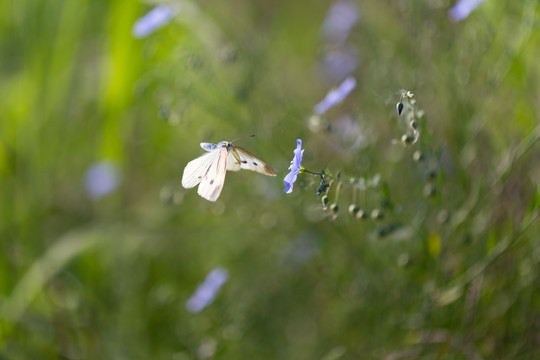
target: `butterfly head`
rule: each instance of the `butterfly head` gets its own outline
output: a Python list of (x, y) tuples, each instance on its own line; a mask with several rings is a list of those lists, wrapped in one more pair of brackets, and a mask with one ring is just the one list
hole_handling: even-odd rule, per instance
[(227, 148), (228, 151), (230, 151), (233, 145), (232, 142), (226, 141), (222, 141), (216, 145), (218, 146), (216, 147), (220, 148), (224, 147)]

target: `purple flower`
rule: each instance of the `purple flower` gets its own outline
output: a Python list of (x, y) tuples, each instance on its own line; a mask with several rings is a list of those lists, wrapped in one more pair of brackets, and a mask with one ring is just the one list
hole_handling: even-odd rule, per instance
[(481, 4), (487, 0), (459, 0), (449, 11), (449, 16), (452, 21), (457, 22), (462, 20), (468, 17), (470, 13), (474, 10)]
[(143, 38), (147, 36), (157, 29), (167, 24), (178, 12), (179, 8), (165, 5), (161, 5), (154, 8), (144, 16), (138, 19), (135, 23), (132, 29), (132, 33), (135, 38)]
[(93, 164), (87, 171), (84, 178), (85, 187), (87, 192), (92, 198), (99, 199), (110, 193), (116, 189), (120, 182), (120, 175), (116, 164), (110, 161), (106, 160)]
[(348, 94), (356, 87), (356, 79), (352, 76), (347, 78), (340, 84), (338, 88), (330, 91), (322, 101), (315, 105), (314, 110), (318, 115), (321, 115), (334, 106), (345, 99)]
[(344, 42), (348, 36), (349, 32), (359, 19), (359, 13), (357, 8), (352, 2), (344, 0), (338, 0), (330, 8), (322, 26), (322, 32), (325, 39), (336, 44), (340, 44)]
[(203, 283), (199, 286), (195, 292), (187, 301), (185, 306), (188, 311), (192, 313), (198, 313), (213, 302), (214, 299), (222, 285), (228, 280), (229, 275), (227, 270), (221, 266), (212, 270), (207, 276)]
[(289, 168), (291, 170), (284, 179), (284, 183), (285, 187), (284, 192), (287, 193), (291, 193), (293, 190), (293, 184), (296, 180), (299, 173), (302, 172), (302, 167), (301, 163), (304, 150), (301, 148), (302, 144), (302, 140), (297, 138), (297, 147), (294, 151), (294, 157)]
[(342, 48), (328, 52), (321, 60), (320, 65), (326, 84), (334, 84), (342, 80), (350, 74), (357, 68), (359, 60), (358, 52), (351, 48), (342, 47)]
[(320, 235), (313, 231), (305, 231), (292, 240), (288, 244), (281, 252), (280, 262), (283, 266), (292, 270), (297, 269), (308, 261), (314, 256), (318, 254), (320, 250)]

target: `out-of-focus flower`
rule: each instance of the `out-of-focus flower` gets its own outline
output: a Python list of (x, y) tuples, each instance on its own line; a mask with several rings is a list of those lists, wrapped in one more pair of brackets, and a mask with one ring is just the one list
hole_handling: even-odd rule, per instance
[(294, 151), (294, 155), (293, 159), (289, 168), (290, 172), (286, 176), (284, 179), (284, 183), (285, 187), (284, 192), (287, 193), (291, 193), (293, 190), (293, 185), (297, 178), (297, 176), (303, 169), (301, 163), (304, 150), (302, 148), (302, 140), (297, 138), (297, 147)]
[(179, 9), (178, 5), (174, 6), (165, 5), (161, 5), (154, 8), (149, 12), (145, 15), (137, 20), (134, 25), (132, 29), (132, 35), (136, 38), (143, 38), (147, 36), (157, 29), (165, 25), (178, 13)]
[(373, 138), (369, 134), (369, 129), (359, 123), (357, 119), (349, 114), (333, 119), (332, 128), (333, 133), (338, 137), (339, 141), (336, 148), (342, 151), (356, 151), (361, 148), (365, 148)]
[(318, 115), (321, 115), (334, 106), (339, 103), (346, 98), (349, 93), (356, 87), (356, 79), (352, 76), (347, 78), (340, 84), (338, 88), (330, 91), (322, 101), (315, 105), (314, 110)]
[(115, 163), (106, 160), (93, 164), (87, 171), (84, 178), (84, 182), (87, 193), (93, 198), (97, 199), (101, 198), (115, 190), (118, 186), (120, 182), (120, 175), (119, 170)]
[(357, 8), (352, 2), (344, 0), (338, 0), (330, 8), (322, 26), (322, 30), (323, 36), (326, 40), (335, 44), (340, 44), (344, 42), (348, 36), (350, 31), (359, 19), (359, 13)]
[(452, 21), (457, 22), (462, 20), (468, 17), (470, 13), (474, 10), (481, 4), (487, 0), (459, 0), (449, 11), (449, 16)]
[(357, 68), (358, 64), (358, 52), (351, 48), (343, 48), (328, 52), (321, 60), (320, 63), (321, 70), (323, 74), (324, 79), (327, 84), (334, 84), (340, 82)]
[(290, 241), (286, 247), (281, 250), (280, 262), (282, 266), (295, 271), (306, 263), (314, 256), (320, 252), (320, 244), (321, 240), (320, 235), (313, 231), (304, 231), (295, 238)]
[(221, 287), (228, 279), (229, 275), (227, 270), (221, 266), (212, 270), (207, 276), (203, 283), (199, 286), (195, 292), (187, 301), (185, 306), (188, 311), (192, 313), (198, 313), (213, 302), (217, 293)]

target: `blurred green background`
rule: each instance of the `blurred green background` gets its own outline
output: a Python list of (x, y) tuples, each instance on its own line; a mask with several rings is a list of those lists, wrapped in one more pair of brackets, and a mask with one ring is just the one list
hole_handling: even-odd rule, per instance
[[(358, 17), (340, 40), (328, 35), (326, 27), (334, 1), (179, 0), (176, 17), (144, 38), (133, 36), (133, 24), (159, 3), (117, 0), (3, 0), (0, 4), (0, 233), (0, 359), (443, 359), (531, 359), (540, 357), (540, 225), (538, 220), (540, 173), (540, 5), (538, 1), (485, 1), (467, 18), (455, 22), (448, 16), (454, 0), (404, 1), (377, 0), (353, 1)], [(256, 137), (237, 142), (273, 166), (279, 176), (273, 178), (250, 172), (229, 173), (220, 199), (212, 204), (179, 184), (185, 164), (203, 153), (198, 143), (228, 140), (256, 133)], [(304, 165), (313, 172), (323, 169), (369, 179), (379, 174), (381, 186), (354, 193), (345, 181), (337, 198), (335, 181), (327, 196), (340, 207), (336, 217), (323, 209), (316, 193), (318, 177), (301, 174), (291, 194), (283, 194), (283, 183), (298, 137), (304, 140)], [(422, 131), (418, 143), (407, 147), (394, 143), (405, 131), (395, 111), (402, 87), (413, 92)], [(196, 314), (188, 311), (185, 304), (210, 271), (219, 266), (227, 269), (229, 277), (212, 304)], [(312, 107), (347, 75), (355, 76), (358, 85), (347, 99), (317, 118)], [(355, 219), (346, 210), (353, 201), (368, 212), (384, 211), (383, 219)], [(425, 160), (414, 161), (413, 152), (421, 151)]]

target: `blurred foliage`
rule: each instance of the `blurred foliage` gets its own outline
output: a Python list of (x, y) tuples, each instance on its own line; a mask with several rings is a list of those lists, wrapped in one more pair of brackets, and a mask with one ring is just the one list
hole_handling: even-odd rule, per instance
[[(539, 240), (540, 130), (540, 5), (537, 0), (485, 2), (462, 22), (451, 22), (447, 14), (454, 1), (355, 1), (360, 17), (343, 45), (358, 57), (356, 89), (341, 103), (317, 118), (312, 109), (337, 82), (324, 76), (322, 58), (337, 47), (322, 36), (321, 28), (332, 1), (179, 1), (180, 13), (169, 23), (141, 40), (132, 36), (133, 23), (158, 3), (112, 0), (7, 0), (0, 2), (0, 240), (0, 357), (7, 359), (371, 359), (531, 359), (540, 357), (540, 244)], [(219, 201), (211, 203), (179, 185), (184, 164), (203, 153), (198, 143), (228, 140), (254, 133), (257, 137), (237, 142), (272, 165), (279, 176), (272, 178), (249, 172), (229, 173)], [(283, 194), (283, 181), (298, 137), (304, 140), (304, 165), (315, 172), (324, 169), (367, 179), (380, 176), (380, 186), (356, 192), (345, 180), (337, 198), (335, 181), (327, 194), (340, 208), (333, 218), (315, 195), (320, 179), (301, 173), (292, 194)], [(188, 313), (184, 304), (211, 269), (224, 266), (231, 274), (212, 305), (197, 314)], [(421, 135), (417, 143), (406, 147), (394, 142), (405, 131), (395, 111), (402, 87), (414, 93)], [(85, 173), (104, 160), (117, 166), (119, 186), (110, 194), (93, 198), (85, 189)], [(346, 211), (355, 203), (371, 216), (357, 219)]]

